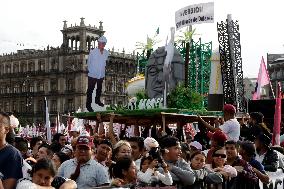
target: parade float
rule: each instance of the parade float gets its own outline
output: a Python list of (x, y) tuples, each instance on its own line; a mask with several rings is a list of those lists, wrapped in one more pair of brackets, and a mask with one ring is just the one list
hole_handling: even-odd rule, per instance
[[(181, 9), (176, 12), (176, 28), (171, 28), (170, 33), (166, 40), (166, 45), (158, 48), (154, 50), (154, 45), (158, 43), (159, 27), (152, 38), (147, 35), (147, 39), (146, 43), (137, 42), (140, 52), (137, 52), (137, 69), (138, 75), (127, 82), (127, 90), (129, 98), (129, 102), (125, 106), (109, 105), (109, 107), (104, 109), (98, 109), (94, 108), (95, 112), (88, 112), (76, 113), (75, 116), (82, 119), (95, 120), (98, 112), (102, 115), (102, 120), (108, 122), (110, 113), (116, 114), (114, 122), (121, 123), (127, 125), (162, 125), (180, 122), (188, 123), (197, 121), (197, 116), (201, 116), (205, 119), (214, 119), (218, 116), (222, 116), (222, 108), (224, 103), (234, 104), (238, 112), (245, 112), (242, 96), (243, 90), (242, 62), (241, 62), (239, 30), (238, 23), (233, 21), (229, 15), (227, 21), (218, 23), (217, 25), (219, 44), (219, 48), (212, 53), (212, 42), (205, 43), (200, 39), (194, 41), (195, 29), (192, 29), (192, 25), (197, 24), (214, 22), (214, 15), (213, 4), (206, 4), (210, 10), (206, 15), (193, 15), (189, 16), (184, 14), (185, 8)], [(180, 34), (175, 41), (175, 30), (180, 30)], [(229, 33), (229, 29), (224, 26), (226, 26), (232, 29), (234, 33)], [(232, 45), (234, 48), (227, 48)]]
[[(179, 36), (178, 40), (174, 41), (174, 31), (172, 31), (172, 36), (168, 43), (165, 47), (160, 47), (153, 51), (153, 45), (156, 40), (157, 34), (152, 38), (147, 37), (147, 44), (139, 43), (142, 52), (137, 54), (138, 74), (126, 83), (126, 90), (130, 100), (126, 106), (120, 106), (113, 104), (109, 105), (104, 109), (94, 107), (95, 112), (83, 112), (74, 114), (77, 118), (91, 120), (96, 120), (97, 113), (101, 113), (102, 121), (109, 122), (110, 113), (115, 113), (115, 117), (114, 122), (127, 125), (135, 125), (142, 126), (170, 124), (180, 122), (186, 123), (197, 121), (197, 114), (207, 119), (213, 119), (217, 116), (222, 116), (222, 111), (207, 111), (208, 100), (207, 99), (209, 90), (211, 66), (212, 42), (208, 43), (201, 43), (201, 38), (196, 42), (192, 40), (195, 30), (189, 30), (188, 28)], [(187, 44), (191, 47), (187, 50)], [(218, 73), (221, 75), (220, 69)], [(216, 82), (211, 83), (216, 84)]]

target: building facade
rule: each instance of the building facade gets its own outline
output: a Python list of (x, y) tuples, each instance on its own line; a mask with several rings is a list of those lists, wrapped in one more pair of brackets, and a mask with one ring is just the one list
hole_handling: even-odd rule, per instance
[[(67, 27), (66, 20), (61, 31), (63, 35), (63, 42), (61, 47), (54, 48), (49, 46), (44, 50), (37, 50), (31, 49), (19, 50), (15, 53), (7, 54), (0, 56), (0, 111), (13, 112), (30, 123), (39, 122), (44, 122), (45, 118), (45, 96), (47, 100), (52, 121), (53, 123), (57, 114), (65, 114), (73, 112), (79, 108), (85, 109), (87, 82), (87, 62), (89, 50), (97, 45), (97, 39), (104, 34), (102, 23), (98, 27), (86, 26), (84, 22), (84, 18), (81, 19), (80, 25)], [(134, 54), (117, 53), (112, 50), (106, 64), (106, 74), (103, 86), (102, 100), (107, 104), (121, 104), (125, 105), (127, 101), (127, 96), (124, 84), (136, 74), (136, 58)]]
[(273, 90), (274, 90), (274, 94), (276, 90), (276, 85), (278, 81), (282, 83), (281, 84), (282, 90), (284, 87), (284, 54), (267, 54), (267, 67), (269, 74)]

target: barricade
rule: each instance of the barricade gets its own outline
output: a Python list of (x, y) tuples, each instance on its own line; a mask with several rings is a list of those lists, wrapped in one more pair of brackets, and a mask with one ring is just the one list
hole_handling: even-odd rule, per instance
[[(282, 169), (279, 169), (275, 172), (267, 172), (267, 175), (268, 173), (270, 179), (270, 183), (268, 184), (263, 184), (260, 180), (258, 185), (251, 183), (245, 182), (239, 179), (234, 182), (228, 181), (230, 182), (225, 181), (221, 184), (208, 184), (204, 182), (200, 184), (200, 189), (284, 189), (284, 173)], [(135, 187), (135, 189), (177, 189), (177, 187), (173, 186), (167, 186), (163, 187)], [(125, 187), (115, 187), (106, 186), (102, 187), (95, 187), (92, 189), (111, 189), (118, 188), (122, 189)], [(191, 189), (192, 187), (189, 186), (185, 188)], [(196, 189), (195, 186), (194, 189)]]

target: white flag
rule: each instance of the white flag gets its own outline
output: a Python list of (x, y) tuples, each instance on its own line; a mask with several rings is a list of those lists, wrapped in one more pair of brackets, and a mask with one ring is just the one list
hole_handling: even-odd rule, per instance
[(50, 144), (51, 142), (51, 133), (50, 122), (48, 108), (48, 102), (45, 96), (46, 108), (46, 126), (45, 124), (46, 132), (47, 140)]

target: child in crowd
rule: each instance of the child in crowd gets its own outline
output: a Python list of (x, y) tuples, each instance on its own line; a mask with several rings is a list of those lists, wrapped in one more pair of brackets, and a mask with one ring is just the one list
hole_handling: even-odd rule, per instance
[(141, 183), (145, 183), (146, 185), (157, 186), (155, 185), (159, 183), (160, 180), (164, 185), (172, 185), (173, 183), (172, 177), (171, 176), (168, 170), (168, 166), (164, 162), (162, 166), (165, 174), (162, 174), (160, 173), (156, 170), (158, 165), (158, 160), (153, 158), (152, 156), (146, 156), (148, 157), (144, 157), (141, 159), (141, 163), (140, 170), (137, 175), (138, 179)]
[(203, 180), (205, 183), (212, 184), (218, 184), (223, 182), (222, 175), (207, 168), (205, 166), (206, 157), (204, 153), (200, 151), (197, 151), (191, 155), (190, 160), (190, 165), (195, 174), (196, 178), (195, 182), (192, 187), (193, 188), (200, 188), (202, 184)]

